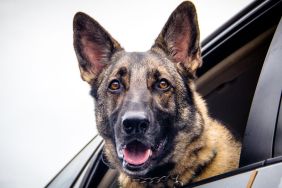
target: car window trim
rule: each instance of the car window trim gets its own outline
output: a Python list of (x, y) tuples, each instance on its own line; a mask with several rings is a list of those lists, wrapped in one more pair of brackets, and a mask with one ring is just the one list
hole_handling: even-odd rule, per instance
[(87, 165), (89, 163), (90, 159), (93, 159), (93, 155), (94, 157), (97, 150), (98, 150), (103, 141), (101, 137), (97, 135), (76, 155), (53, 179), (44, 187), (47, 188), (54, 188), (71, 187), (76, 181), (79, 177), (83, 171), (83, 170)]

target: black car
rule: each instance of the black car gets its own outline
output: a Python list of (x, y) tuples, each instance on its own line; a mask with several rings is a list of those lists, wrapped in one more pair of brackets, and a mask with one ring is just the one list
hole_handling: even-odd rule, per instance
[[(261, 1), (255, 1), (226, 23), (202, 42), (202, 54), (204, 65), (198, 72), (198, 78), (196, 82), (197, 89), (207, 101), (211, 116), (224, 122), (243, 143), (239, 168), (233, 171), (184, 186), (185, 187), (272, 187), (282, 187), (282, 97), (282, 23), (281, 19), (282, 11), (282, 0), (271, 0)], [(103, 141), (100, 136), (96, 136), (48, 183), (47, 188), (62, 188), (75, 187), (79, 188), (102, 187), (117, 187), (117, 171), (108, 167), (102, 159)]]

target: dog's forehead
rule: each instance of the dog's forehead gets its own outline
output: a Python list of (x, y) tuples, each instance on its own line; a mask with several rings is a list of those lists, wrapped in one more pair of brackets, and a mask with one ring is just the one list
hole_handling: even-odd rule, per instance
[(147, 51), (149, 52), (125, 52), (119, 59), (116, 63), (115, 68), (121, 67), (125, 67), (128, 71), (129, 72), (133, 74), (147, 74), (151, 72), (157, 71), (161, 74), (171, 74), (171, 71), (176, 69), (175, 68), (173, 64), (168, 58), (160, 56), (160, 55)]

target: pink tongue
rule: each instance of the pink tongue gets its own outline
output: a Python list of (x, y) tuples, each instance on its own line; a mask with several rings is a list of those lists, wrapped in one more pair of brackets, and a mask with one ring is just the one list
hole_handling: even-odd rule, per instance
[(146, 147), (141, 144), (131, 144), (131, 145), (127, 147), (123, 150), (124, 158), (129, 164), (136, 165), (140, 165), (146, 162), (149, 158), (152, 152), (151, 149), (146, 148)]

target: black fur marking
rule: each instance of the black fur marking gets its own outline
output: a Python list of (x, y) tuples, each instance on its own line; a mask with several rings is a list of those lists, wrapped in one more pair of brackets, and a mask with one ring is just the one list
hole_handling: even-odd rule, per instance
[(193, 96), (193, 94), (189, 86), (190, 81), (191, 83), (191, 78), (187, 75), (181, 75), (185, 88), (185, 99), (190, 106), (193, 107), (195, 106)]
[(101, 159), (102, 157), (102, 162), (107, 166), (112, 169), (115, 169), (115, 167), (113, 167), (113, 166), (109, 161), (106, 156), (104, 152), (104, 147), (101, 155), (102, 155)]
[(97, 88), (94, 84), (92, 85), (91, 86), (90, 94), (93, 98), (97, 99)]
[(218, 153), (214, 150), (213, 149), (213, 154), (211, 158), (203, 163), (204, 164), (200, 164), (195, 168), (193, 177), (191, 178), (190, 182), (196, 177), (198, 177), (209, 164), (211, 164), (217, 154)]
[(158, 80), (161, 75), (159, 71), (160, 70), (155, 69), (157, 70), (152, 71), (154, 72), (153, 76), (155, 80)]
[(127, 68), (125, 67), (121, 67), (118, 72), (118, 74), (122, 77), (126, 75), (127, 73)]
[[(162, 133), (161, 134), (166, 136), (167, 138), (167, 143), (162, 154), (162, 155), (159, 156), (159, 159), (162, 159), (169, 155), (174, 149), (174, 138), (175, 138), (178, 131), (176, 127), (173, 126), (175, 122), (175, 116), (174, 114), (170, 114), (158, 111), (157, 113), (156, 111), (156, 120), (161, 127), (162, 131)], [(162, 137), (164, 137), (163, 135)]]

